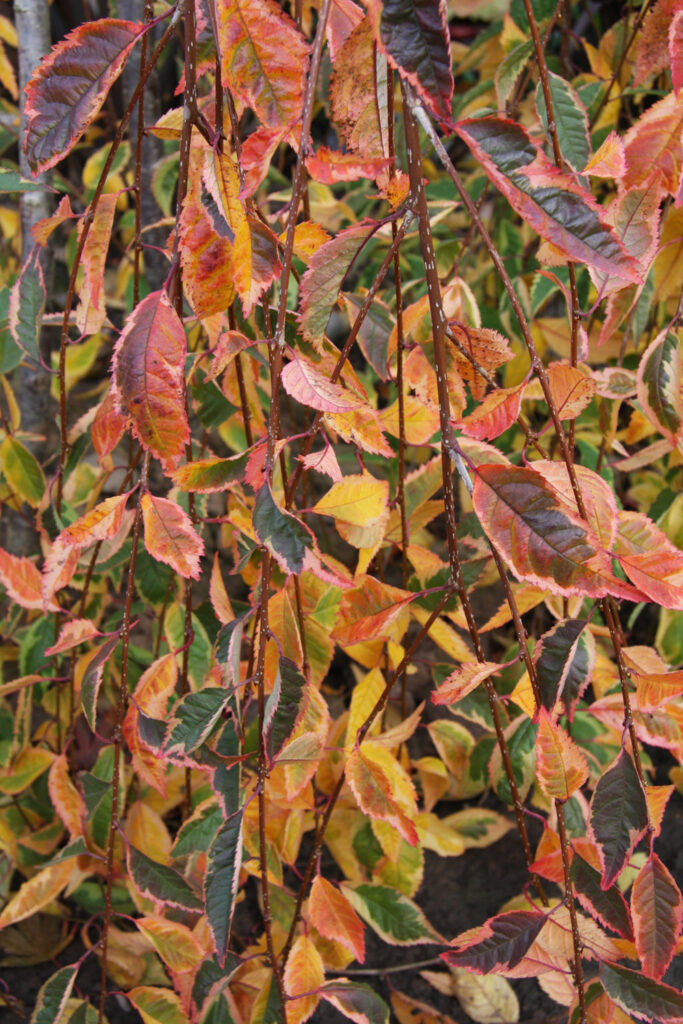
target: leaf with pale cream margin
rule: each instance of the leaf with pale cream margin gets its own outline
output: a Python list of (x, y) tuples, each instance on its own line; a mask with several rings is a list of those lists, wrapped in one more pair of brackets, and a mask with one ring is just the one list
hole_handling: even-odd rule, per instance
[[(399, 802), (395, 790), (395, 778), (387, 771), (386, 758), (394, 760), (388, 752), (367, 743), (352, 751), (348, 758), (345, 771), (346, 779), (362, 811), (374, 819), (388, 822), (395, 827), (409, 844), (415, 847), (418, 843), (418, 835), (413, 823)], [(398, 765), (395, 761), (396, 773), (398, 773)]]
[(200, 561), (204, 551), (204, 543), (195, 530), (188, 514), (178, 505), (170, 500), (156, 497), (147, 493), (142, 496), (141, 504), (144, 527), (145, 546), (150, 555), (158, 561), (168, 564), (180, 575), (187, 578), (199, 579), (201, 574)]
[(660, 332), (641, 357), (637, 377), (637, 394), (643, 413), (663, 436), (674, 446), (681, 435), (681, 429), (683, 422), (683, 395), (681, 391), (681, 343), (678, 333), (670, 329)]
[(67, 860), (40, 871), (22, 885), (18, 892), (11, 897), (0, 914), (0, 929), (24, 920), (50, 904), (58, 897), (71, 879), (74, 869), (74, 860)]
[(184, 397), (184, 369), (186, 350), (186, 338), (184, 328), (165, 290), (149, 293), (135, 308), (115, 346), (113, 361), (113, 390), (116, 406), (128, 418), (137, 439), (160, 460), (165, 469), (174, 470), (184, 453), (189, 433)]
[(683, 609), (683, 552), (672, 544), (664, 532), (646, 516), (640, 513), (619, 511), (617, 522), (617, 534), (614, 551), (619, 563), (633, 582), (651, 601), (666, 608)]
[(371, 883), (342, 883), (342, 891), (361, 918), (387, 943), (398, 946), (407, 946), (421, 944), (442, 944), (443, 940), (439, 934), (429, 923), (423, 913), (414, 901), (393, 887), (386, 885)]

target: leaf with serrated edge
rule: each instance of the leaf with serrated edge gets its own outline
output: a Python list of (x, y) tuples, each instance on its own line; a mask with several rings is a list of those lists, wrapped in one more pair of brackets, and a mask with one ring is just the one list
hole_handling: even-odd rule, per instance
[(602, 866), (602, 887), (607, 890), (621, 872), (636, 844), (646, 830), (648, 823), (646, 800), (631, 757), (623, 748), (617, 758), (603, 774), (596, 785), (591, 804), (590, 826), (599, 850)]
[(232, 918), (237, 892), (242, 855), (242, 814), (238, 813), (222, 824), (208, 850), (204, 892), (207, 917), (214, 941), (218, 961), (223, 967), (227, 955)]
[(431, 695), (431, 699), (434, 704), (444, 705), (452, 705), (463, 699), (466, 695), (473, 691), (478, 685), (501, 668), (497, 663), (489, 662), (470, 662), (458, 666)]
[(375, 478), (367, 473), (360, 475), (347, 476), (337, 483), (314, 505), (312, 510), (320, 514), (328, 515), (339, 521), (359, 526), (369, 526), (381, 519), (388, 512), (389, 486), (387, 482)]
[(456, 947), (440, 955), (451, 966), (464, 968), (477, 974), (501, 973), (518, 965), (536, 940), (546, 921), (545, 915), (536, 911), (510, 911), (491, 918), (480, 928), (466, 934), (466, 942), (462, 936), (454, 941)]
[(172, 868), (153, 860), (129, 843), (127, 847), (127, 857), (128, 871), (137, 890), (144, 897), (174, 907), (190, 911), (200, 911), (202, 907), (201, 900), (183, 877)]
[(636, 947), (645, 975), (658, 981), (662, 978), (674, 954), (683, 925), (683, 899), (679, 889), (669, 871), (655, 853), (651, 853), (646, 862), (639, 871), (634, 882), (631, 897), (631, 905)]
[(137, 986), (125, 994), (135, 1008), (137, 1009), (145, 1024), (188, 1024), (188, 1019), (178, 995), (166, 988), (147, 986)]
[(34, 173), (51, 168), (73, 148), (97, 115), (112, 85), (118, 77), (132, 48), (143, 30), (143, 25), (116, 19), (102, 19), (81, 25), (66, 36), (37, 67), (26, 87), (26, 124), (25, 148), (29, 163)]
[(28, 558), (19, 557), (0, 548), (0, 582), (4, 587), (9, 597), (21, 607), (31, 610), (39, 610), (43, 608), (43, 602), (41, 590), (41, 575), (38, 569)]
[(198, 493), (217, 493), (243, 481), (247, 462), (247, 452), (236, 456), (225, 458), (212, 457), (197, 461), (188, 463), (178, 468), (173, 474), (174, 481), (183, 491), (192, 491)]
[(321, 996), (355, 1024), (389, 1024), (389, 1008), (380, 996), (367, 984), (352, 982), (343, 978), (338, 980), (327, 982), (320, 989)]
[(341, 286), (352, 261), (370, 235), (372, 227), (367, 225), (354, 225), (340, 233), (334, 238), (322, 245), (313, 256), (308, 268), (302, 278), (300, 289), (300, 309), (299, 320), (305, 338), (315, 345), (322, 342), (331, 312), (337, 300)]
[(206, 954), (196, 937), (186, 925), (160, 917), (146, 916), (135, 920), (136, 925), (143, 935), (150, 939), (160, 957), (172, 972), (182, 973), (195, 969), (204, 959)]
[(9, 900), (0, 915), (0, 929), (24, 920), (50, 904), (55, 900), (70, 881), (74, 868), (74, 861), (68, 860), (42, 870), (22, 884), (21, 888)]
[(38, 993), (30, 1024), (59, 1024), (70, 999), (80, 964), (74, 964), (60, 969), (43, 984)]
[(59, 816), (66, 826), (72, 838), (83, 834), (84, 823), (87, 813), (83, 798), (70, 777), (68, 762), (66, 756), (62, 754), (53, 761), (50, 767), (48, 775), (48, 789), (51, 801)]
[(411, 899), (392, 887), (372, 883), (350, 884), (342, 883), (342, 891), (362, 919), (386, 942), (392, 945), (401, 946), (430, 943), (442, 943), (442, 939), (429, 923), (420, 909)]
[(363, 963), (365, 956), (364, 927), (348, 900), (338, 889), (318, 874), (312, 884), (309, 901), (309, 912), (312, 923), (320, 934), (327, 939), (339, 942), (353, 955), (358, 962)]
[(189, 433), (184, 397), (184, 370), (186, 350), (185, 330), (165, 290), (148, 294), (134, 309), (114, 348), (112, 388), (117, 408), (129, 418), (135, 437), (162, 462), (165, 469), (174, 470), (184, 453)]
[[(521, 126), (511, 121), (493, 117), (465, 120), (456, 125), (456, 132), (468, 146), (490, 179), (502, 193), (514, 209), (533, 229), (570, 259), (581, 261), (604, 272), (631, 281), (640, 281), (636, 264), (601, 217), (600, 209), (589, 193), (576, 184), (570, 176), (562, 173), (539, 151)], [(540, 174), (531, 175), (531, 166), (540, 169)]]
[(352, 750), (347, 761), (345, 773), (346, 779), (358, 802), (359, 808), (373, 819), (387, 822), (394, 826), (411, 846), (418, 846), (418, 836), (414, 824), (394, 797), (393, 781), (376, 757), (376, 752), (371, 753), (367, 746)]
[(145, 545), (148, 552), (155, 559), (171, 566), (177, 573), (185, 578), (199, 579), (201, 574), (200, 561), (204, 551), (204, 543), (195, 530), (188, 514), (178, 505), (170, 500), (156, 497), (146, 493), (141, 500)]
[(285, 990), (290, 999), (287, 1006), (287, 1024), (303, 1024), (313, 1014), (321, 996), (315, 992), (324, 982), (324, 966), (321, 956), (310, 938), (306, 935), (300, 935), (296, 940), (288, 957), (283, 977)]
[(655, 1020), (677, 1022), (683, 1020), (683, 994), (669, 986), (645, 977), (639, 972), (615, 965), (602, 962), (599, 969), (600, 980), (609, 997), (628, 1014), (636, 1019), (648, 1022)]
[(683, 609), (683, 552), (672, 543), (663, 531), (646, 516), (640, 513), (619, 511), (617, 519), (617, 535), (614, 552), (620, 564), (636, 586), (652, 601), (666, 608)]
[(541, 707), (538, 718), (539, 726), (536, 738), (537, 766), (537, 779), (542, 790), (549, 797), (562, 801), (569, 799), (588, 779), (589, 771), (585, 756), (561, 726), (555, 722), (546, 708)]
[(352, 392), (333, 382), (314, 363), (297, 354), (283, 369), (281, 377), (283, 387), (288, 394), (304, 405), (322, 412), (339, 413), (359, 408), (363, 405), (363, 400)]

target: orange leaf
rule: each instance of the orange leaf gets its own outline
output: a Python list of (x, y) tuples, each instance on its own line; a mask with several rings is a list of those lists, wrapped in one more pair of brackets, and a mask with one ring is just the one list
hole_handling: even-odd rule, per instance
[(347, 761), (345, 775), (348, 783), (358, 803), (359, 808), (373, 819), (387, 822), (395, 827), (410, 845), (417, 846), (419, 841), (415, 826), (394, 798), (392, 780), (383, 767), (367, 750), (360, 747), (353, 750)]
[(35, 565), (27, 558), (18, 557), (0, 548), (0, 582), (5, 588), (9, 597), (21, 607), (31, 610), (42, 610), (43, 604), (41, 589), (41, 574)]
[(458, 425), (469, 436), (479, 440), (490, 439), (497, 437), (511, 426), (519, 416), (523, 389), (523, 384), (515, 387), (506, 389), (499, 389), (488, 394), (472, 413), (465, 417)]
[(103, 194), (100, 198), (84, 247), (81, 259), (83, 277), (79, 290), (80, 301), (75, 313), (75, 323), (82, 334), (93, 334), (100, 330), (106, 318), (106, 312), (104, 290), (104, 279), (105, 265), (108, 252), (117, 200), (117, 194)]
[(635, 879), (631, 896), (631, 905), (636, 947), (644, 973), (655, 980), (661, 980), (674, 954), (683, 925), (683, 898), (671, 874), (656, 854), (652, 852)]
[(74, 619), (63, 626), (57, 642), (45, 650), (46, 656), (61, 653), (89, 640), (102, 635), (89, 619)]
[(563, 363), (553, 362), (549, 366), (547, 371), (550, 387), (554, 402), (561, 420), (568, 420), (575, 419), (590, 403), (595, 392), (595, 382), (578, 367), (573, 367)]
[(80, 550), (100, 541), (108, 540), (114, 537), (121, 527), (129, 492), (125, 494), (106, 499), (100, 503), (66, 529), (62, 531), (58, 538), (65, 546), (74, 547)]
[(539, 715), (539, 725), (536, 741), (537, 763), (537, 779), (544, 793), (551, 798), (565, 801), (587, 781), (589, 773), (585, 756), (561, 726), (553, 720), (548, 711), (542, 706)]
[(482, 682), (501, 668), (497, 663), (487, 662), (473, 662), (459, 665), (431, 695), (432, 702), (439, 705), (444, 704), (450, 705), (455, 704), (476, 688)]
[(73, 838), (83, 834), (83, 823), (87, 814), (85, 804), (80, 793), (70, 778), (66, 756), (62, 754), (53, 761), (48, 774), (48, 786), (51, 802)]
[(614, 551), (621, 565), (633, 583), (645, 593), (650, 600), (668, 608), (683, 609), (683, 553), (670, 542), (664, 532), (643, 514), (632, 512), (618, 512), (618, 532)]
[(215, 614), (221, 624), (225, 625), (233, 620), (235, 616), (228, 596), (220, 569), (219, 556), (217, 551), (214, 556), (214, 560), (211, 575), (209, 588), (211, 604)]
[(609, 178), (619, 178), (624, 174), (626, 167), (623, 140), (612, 130), (582, 170), (582, 175), (590, 174), (594, 176)]
[(148, 717), (159, 719), (165, 719), (167, 713), (168, 699), (175, 690), (177, 681), (177, 661), (174, 654), (168, 654), (152, 663), (145, 671), (140, 678), (134, 694), (135, 702), (141, 712)]
[[(232, 273), (232, 246), (228, 238), (219, 234), (199, 197), (198, 186), (186, 195), (179, 221), (179, 245), (181, 264), (183, 272), (183, 287), (196, 316), (202, 319), (225, 310), (233, 300), (235, 292)], [(200, 186), (201, 182), (197, 180), (196, 185)]]
[(155, 916), (145, 916), (135, 922), (140, 931), (150, 939), (162, 960), (171, 971), (181, 973), (192, 970), (204, 959), (206, 954), (192, 931), (183, 924)]
[(113, 363), (113, 387), (117, 408), (130, 419), (134, 434), (143, 446), (159, 459), (166, 469), (175, 469), (184, 452), (189, 433), (184, 398), (184, 377), (186, 342), (184, 327), (164, 290), (147, 295), (133, 311), (115, 347)]
[(317, 994), (302, 994), (315, 992), (324, 982), (324, 967), (320, 954), (310, 938), (306, 935), (300, 935), (294, 944), (288, 958), (284, 973), (284, 988), (290, 999), (287, 1008), (287, 1024), (303, 1024), (313, 1013), (321, 997)]
[(364, 962), (365, 953), (364, 932), (364, 925), (344, 895), (322, 876), (316, 876), (311, 889), (309, 904), (309, 912), (312, 923), (320, 934), (327, 939), (340, 942), (360, 963)]
[(152, 557), (171, 566), (175, 571), (185, 578), (199, 579), (201, 574), (200, 559), (204, 551), (204, 542), (195, 531), (189, 516), (180, 506), (169, 500), (155, 497), (147, 493), (143, 495), (141, 503), (144, 527), (145, 546)]
[(232, 255), (234, 283), (243, 305), (245, 318), (249, 316), (255, 304), (267, 288), (279, 278), (282, 269), (279, 261), (277, 239), (272, 230), (253, 217), (245, 216), (236, 232)]
[(683, 126), (683, 97), (672, 92), (647, 109), (629, 130), (624, 138), (626, 163), (626, 172), (619, 185), (625, 189), (642, 184), (655, 172), (665, 190), (673, 195), (677, 195), (683, 164), (683, 141), (681, 137)]
[(112, 391), (110, 388), (97, 408), (91, 428), (91, 435), (93, 446), (99, 458), (109, 454), (116, 448), (126, 428), (127, 420), (117, 409)]

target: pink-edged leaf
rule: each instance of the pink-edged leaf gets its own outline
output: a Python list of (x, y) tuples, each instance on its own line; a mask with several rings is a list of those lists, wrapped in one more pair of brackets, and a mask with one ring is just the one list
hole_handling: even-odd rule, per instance
[(658, 980), (662, 978), (674, 954), (683, 925), (683, 898), (676, 883), (668, 870), (656, 854), (652, 852), (635, 879), (631, 895), (631, 909), (633, 920), (636, 947), (644, 972), (648, 977)]
[(62, 628), (56, 642), (45, 650), (45, 654), (50, 656), (67, 651), (80, 644), (102, 635), (94, 624), (88, 619), (78, 618), (66, 623)]
[(487, 440), (496, 438), (510, 427), (517, 419), (520, 413), (524, 385), (519, 385), (512, 388), (500, 388), (488, 394), (476, 407), (474, 411), (457, 424), (464, 433), (478, 440)]
[(647, 418), (674, 447), (680, 434), (683, 421), (683, 395), (681, 389), (681, 343), (678, 334), (674, 330), (664, 329), (654, 340), (645, 351), (641, 358), (637, 375), (637, 395), (643, 412)]
[(118, 196), (114, 194), (103, 194), (99, 200), (83, 250), (81, 261), (83, 276), (79, 289), (80, 301), (75, 313), (75, 322), (81, 334), (93, 334), (100, 330), (106, 318), (104, 287), (104, 274)]
[(204, 542), (196, 532), (189, 516), (179, 505), (167, 499), (155, 497), (149, 494), (143, 494), (141, 503), (144, 528), (145, 545), (150, 555), (157, 560), (171, 566), (177, 573), (185, 578), (199, 579), (201, 574), (200, 559), (204, 552)]
[(216, 834), (208, 851), (204, 891), (207, 919), (213, 938), (218, 961), (223, 966), (228, 950), (232, 918), (237, 895), (242, 857), (242, 813), (240, 812), (223, 823)]
[(648, 108), (628, 131), (624, 139), (626, 163), (626, 172), (621, 182), (623, 189), (642, 184), (656, 176), (664, 190), (674, 196), (678, 196), (683, 165), (683, 97), (672, 92)]
[(610, 557), (599, 545), (592, 532), (554, 488), (540, 474), (531, 469), (505, 465), (480, 466), (475, 475), (473, 502), (476, 514), (487, 535), (519, 580), (548, 587), (555, 593), (565, 596), (576, 594), (598, 597), (608, 594), (633, 597), (635, 592), (612, 575)]
[(354, 225), (339, 233), (335, 238), (324, 244), (315, 252), (301, 281), (300, 292), (300, 310), (299, 319), (305, 338), (315, 344), (319, 344), (323, 339), (329, 318), (333, 308), (337, 301), (341, 286), (352, 262), (370, 235), (373, 226), (365, 225)]
[(371, 0), (368, 6), (377, 41), (392, 66), (396, 68), (401, 76), (415, 86), (430, 108), (440, 117), (450, 120), (453, 89), (452, 62), (446, 0), (381, 0)]
[(544, 793), (550, 798), (562, 801), (568, 800), (588, 779), (589, 771), (585, 756), (568, 734), (551, 716), (545, 707), (541, 707), (538, 718), (539, 727), (536, 738), (537, 780)]
[(346, 897), (342, 892), (319, 874), (314, 880), (311, 888), (309, 904), (309, 913), (312, 922), (321, 935), (328, 939), (340, 942), (354, 957), (360, 963), (364, 963), (365, 953), (364, 926)]
[(59, 42), (39, 65), (26, 87), (26, 115), (27, 119), (25, 148), (29, 164), (34, 172), (43, 171), (53, 166), (72, 149), (98, 114), (111, 87), (118, 77), (132, 48), (143, 30), (143, 25), (116, 19), (102, 19), (81, 25)]
[(10, 332), (15, 343), (30, 357), (37, 362), (40, 360), (38, 345), (46, 296), (43, 272), (36, 253), (34, 251), (23, 266), (20, 274), (10, 291), (9, 308), (9, 322)]
[(265, 126), (277, 129), (297, 121), (301, 117), (304, 99), (304, 85), (308, 68), (309, 47), (294, 23), (273, 0), (220, 0), (217, 4), (218, 36), (223, 81), (240, 101), (252, 109)]
[(632, 512), (618, 512), (617, 534), (614, 550), (621, 566), (635, 585), (652, 601), (664, 607), (683, 610), (683, 552), (672, 544), (664, 532), (644, 514)]
[[(456, 128), (457, 133), (468, 146), (490, 179), (502, 193), (516, 212), (540, 235), (555, 246), (567, 257), (629, 281), (640, 281), (637, 265), (602, 218), (599, 207), (588, 193), (560, 171), (541, 154), (521, 126), (505, 119), (488, 117), (461, 121)], [(533, 163), (536, 175), (529, 168)]]
[(482, 682), (500, 669), (500, 665), (492, 662), (472, 662), (458, 666), (431, 695), (432, 703), (440, 705), (453, 705), (462, 699), (476, 688)]
[(127, 419), (116, 407), (114, 396), (110, 388), (97, 408), (91, 428), (91, 437), (94, 449), (100, 459), (114, 451), (125, 431), (127, 424)]
[(53, 231), (61, 224), (70, 219), (74, 219), (78, 216), (71, 210), (70, 200), (68, 195), (64, 195), (54, 213), (50, 216), (42, 218), (33, 225), (31, 229), (31, 235), (34, 241), (39, 245), (46, 246), (49, 238)]
[(321, 452), (312, 452), (305, 456), (299, 456), (299, 459), (307, 470), (314, 470), (320, 473), (327, 475), (333, 482), (337, 483), (343, 479), (342, 473), (333, 448), (328, 444), (326, 448)]
[(168, 866), (152, 859), (128, 842), (127, 847), (127, 862), (129, 874), (137, 891), (144, 897), (172, 907), (177, 907), (187, 911), (199, 912), (202, 908), (202, 902), (194, 890), (180, 873)]
[(626, 168), (624, 148), (623, 142), (616, 132), (611, 131), (599, 148), (581, 171), (582, 175), (590, 174), (594, 176), (619, 179), (624, 173)]
[(668, 43), (669, 47), (669, 57), (671, 68), (673, 89), (676, 96), (678, 96), (683, 85), (683, 8), (676, 12), (671, 22), (669, 29)]
[(332, 117), (340, 138), (346, 146), (364, 160), (374, 160), (388, 157), (388, 121), (386, 103), (387, 61), (376, 45), (369, 18), (365, 18), (349, 34), (339, 51), (330, 84), (330, 101)]
[(454, 940), (453, 948), (440, 955), (450, 966), (464, 969), (476, 974), (499, 974), (518, 965), (538, 937), (546, 921), (545, 915), (537, 911), (510, 911), (491, 918), (480, 928), (467, 933), (466, 941)]
[(640, 86), (649, 78), (666, 70), (669, 63), (668, 34), (673, 15), (679, 4), (679, 0), (657, 0), (648, 8), (636, 38), (634, 60), (633, 87)]
[(92, 652), (83, 676), (81, 686), (81, 703), (90, 728), (94, 732), (96, 728), (97, 701), (105, 664), (115, 649), (120, 639), (118, 634), (107, 640)]
[(631, 757), (623, 748), (618, 756), (598, 780), (591, 803), (590, 824), (593, 836), (597, 844), (602, 866), (602, 886), (606, 891), (622, 871), (635, 846), (646, 830), (648, 823), (648, 816), (646, 800)]
[(642, 972), (633, 970), (610, 963), (602, 962), (599, 968), (600, 981), (611, 1000), (631, 1017), (648, 1023), (655, 1020), (662, 1022), (683, 1022), (683, 994), (674, 988), (643, 976)]
[(201, 181), (197, 174), (191, 188), (184, 200), (179, 221), (179, 252), (183, 276), (183, 287), (188, 300), (196, 316), (201, 319), (224, 311), (233, 300), (235, 292), (232, 269), (232, 244), (228, 238), (218, 232), (208, 211), (201, 200)]
[(128, 416), (134, 433), (140, 443), (161, 461), (165, 468), (173, 470), (182, 457), (189, 434), (184, 398), (184, 369), (186, 350), (186, 338), (184, 328), (165, 291), (161, 290), (150, 294), (134, 309), (115, 347), (113, 362), (113, 387), (116, 404), (121, 412)]
[(322, 412), (339, 413), (359, 408), (364, 404), (360, 397), (334, 382), (311, 361), (301, 356), (295, 356), (282, 370), (282, 384), (286, 392), (302, 404)]
[[(638, 263), (641, 275), (645, 277), (656, 254), (659, 241), (659, 230), (661, 193), (658, 186), (647, 181), (643, 187), (635, 186), (630, 189), (620, 191), (606, 212), (605, 219), (614, 229), (615, 233), (626, 249)], [(617, 278), (610, 278), (591, 269), (591, 276), (599, 292), (602, 297), (612, 295), (626, 287), (625, 282)]]
[(357, 1024), (389, 1024), (389, 1007), (373, 988), (368, 984), (350, 981), (344, 978), (326, 982), (319, 990), (323, 999), (330, 1003), (346, 1018)]
[(624, 938), (633, 941), (634, 935), (628, 905), (616, 884), (604, 891), (601, 884), (601, 874), (574, 850), (571, 862), (571, 875), (574, 889), (579, 901), (586, 911), (602, 925), (615, 931)]
[(315, 181), (329, 185), (345, 181), (355, 181), (362, 178), (374, 179), (390, 165), (389, 159), (363, 159), (351, 153), (344, 153), (332, 150), (327, 147), (320, 147), (317, 152), (306, 158), (306, 166), (309, 176)]
[(551, 713), (560, 699), (568, 718), (573, 720), (575, 705), (590, 681), (596, 657), (595, 644), (591, 633), (586, 629), (588, 621), (569, 619), (558, 623), (541, 637), (534, 650), (534, 659), (542, 705)]
[(335, 64), (340, 49), (353, 30), (364, 19), (364, 13), (361, 7), (352, 0), (331, 0), (326, 31), (331, 60)]
[(43, 608), (41, 574), (36, 566), (27, 558), (19, 557), (0, 548), (0, 582), (4, 587), (9, 597), (20, 606), (29, 610), (39, 610)]
[(130, 492), (105, 499), (61, 532), (58, 539), (65, 546), (74, 548), (80, 551), (96, 542), (110, 540), (114, 538), (123, 525), (127, 502)]
[[(618, 510), (613, 490), (605, 480), (587, 467), (579, 464), (573, 468), (579, 484), (588, 525), (602, 547), (610, 551), (616, 535)], [(579, 512), (570, 477), (566, 465), (561, 461), (539, 460), (533, 464), (534, 470), (542, 475), (570, 506), (577, 516)]]

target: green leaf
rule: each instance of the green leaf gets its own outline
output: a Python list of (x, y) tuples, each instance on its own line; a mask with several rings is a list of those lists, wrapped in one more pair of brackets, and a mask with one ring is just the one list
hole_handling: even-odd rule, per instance
[(280, 509), (275, 502), (269, 484), (265, 483), (259, 490), (256, 496), (252, 520), (254, 531), (258, 539), (270, 552), (285, 572), (297, 575), (303, 571), (305, 565), (307, 552), (312, 551), (313, 545), (313, 537), (308, 528), (294, 516)]
[[(190, 680), (197, 689), (202, 686), (210, 670), (212, 658), (212, 646), (205, 628), (197, 615), (193, 613), (191, 619), (193, 638), (189, 651), (188, 674)], [(185, 644), (185, 610), (177, 602), (167, 609), (164, 619), (164, 632), (170, 651), (179, 651)], [(159, 570), (163, 572), (163, 567), (159, 565)]]
[(208, 853), (204, 892), (207, 918), (214, 940), (217, 957), (221, 967), (224, 965), (229, 945), (231, 924), (237, 892), (242, 855), (242, 813), (239, 812), (223, 824), (216, 835)]
[(213, 799), (208, 799), (198, 806), (190, 817), (183, 823), (178, 832), (172, 850), (172, 857), (177, 858), (188, 856), (196, 852), (206, 852), (209, 848), (223, 819), (223, 815), (219, 806)]
[(345, 1016), (358, 1024), (389, 1024), (389, 1008), (382, 998), (367, 984), (351, 982), (345, 979), (327, 982), (320, 989), (321, 996), (330, 1003)]
[(185, 464), (173, 473), (173, 478), (175, 482), (182, 490), (200, 493), (216, 493), (227, 489), (234, 484), (242, 482), (245, 472), (249, 456), (247, 452), (228, 458), (220, 458), (214, 457)]
[(34, 1010), (30, 1024), (59, 1024), (71, 995), (80, 964), (75, 964), (60, 969), (47, 980), (39, 990)]
[(598, 781), (591, 801), (590, 826), (598, 846), (603, 868), (602, 873), (602, 888), (608, 889), (621, 872), (635, 846), (646, 830), (648, 823), (648, 817), (646, 799), (631, 757), (623, 748), (617, 758)]
[(4, 476), (12, 491), (33, 508), (38, 506), (45, 492), (46, 482), (41, 468), (34, 455), (23, 445), (12, 436), (7, 435), (0, 447), (0, 462)]
[(398, 946), (431, 943), (442, 943), (443, 939), (431, 926), (418, 906), (409, 898), (395, 889), (387, 886), (365, 883), (355, 885), (343, 884), (343, 892), (362, 919), (387, 943)]
[(18, 171), (9, 166), (3, 166), (0, 166), (0, 194), (19, 193), (46, 191), (52, 191), (52, 189), (44, 183), (28, 181), (22, 177)]
[(519, 78), (534, 51), (533, 39), (527, 39), (514, 47), (505, 57), (495, 73), (495, 84), (499, 108), (503, 109)]
[(164, 748), (166, 756), (172, 757), (189, 754), (202, 744), (215, 727), (230, 696), (224, 688), (209, 687), (194, 693), (189, 693), (173, 707), (173, 716), (169, 723)]
[(271, 761), (275, 759), (299, 722), (302, 698), (306, 683), (296, 666), (290, 659), (281, 656), (275, 683), (266, 703), (264, 726), (267, 751)]
[(609, 997), (625, 1012), (643, 1021), (679, 1021), (683, 1016), (683, 995), (674, 988), (645, 977), (639, 972), (611, 964), (601, 963), (599, 971), (600, 980)]
[(94, 650), (83, 675), (81, 687), (81, 703), (87, 720), (92, 731), (96, 731), (97, 700), (103, 674), (104, 666), (118, 644), (120, 635), (116, 634)]
[(46, 292), (42, 268), (35, 253), (26, 263), (11, 290), (9, 304), (9, 324), (12, 337), (17, 345), (35, 362), (40, 362), (39, 341), (46, 298)]
[[(588, 162), (590, 155), (589, 127), (587, 113), (577, 93), (569, 83), (549, 70), (548, 75), (549, 87), (559, 145), (562, 156), (575, 171), (581, 171)], [(536, 106), (545, 128), (546, 136), (550, 138), (545, 100), (541, 83), (539, 83), (536, 95)]]
[[(535, 762), (535, 746), (537, 726), (525, 716), (520, 720), (512, 723), (505, 731), (510, 759), (515, 780), (522, 800), (524, 799), (534, 778)], [(512, 805), (514, 801), (507, 775), (503, 768), (499, 747), (496, 746), (493, 752), (490, 769), (491, 779), (499, 799), (508, 805)]]
[(128, 869), (135, 885), (142, 896), (189, 911), (202, 910), (202, 902), (183, 876), (172, 868), (153, 860), (129, 843), (127, 851)]

